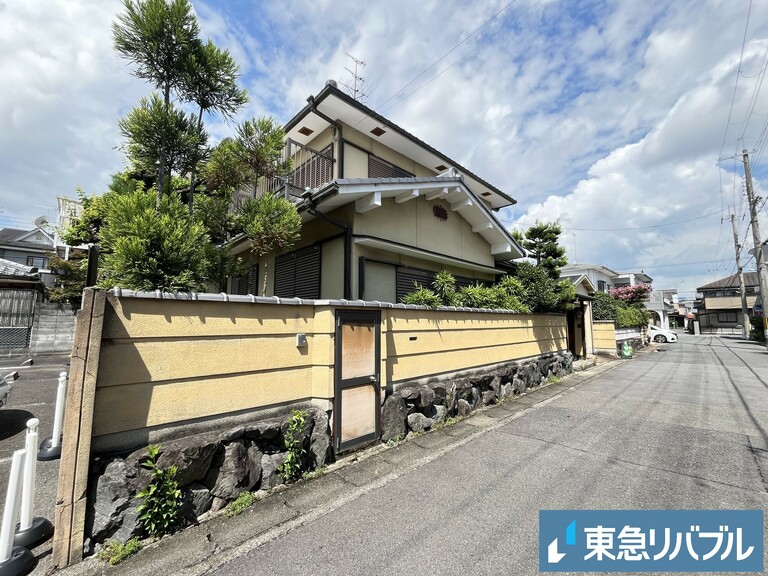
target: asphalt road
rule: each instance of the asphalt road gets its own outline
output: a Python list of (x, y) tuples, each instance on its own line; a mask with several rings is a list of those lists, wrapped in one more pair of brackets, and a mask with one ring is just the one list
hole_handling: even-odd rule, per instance
[[(63, 371), (68, 372), (69, 355), (40, 355), (33, 357), (35, 363), (31, 366), (19, 366), (27, 357), (12, 356), (0, 356), (0, 377), (17, 370), (20, 377), (14, 382), (8, 406), (0, 410), (0, 515), (2, 517), (13, 451), (25, 447), (26, 423), (32, 417), (39, 419), (39, 440), (51, 436), (59, 374)], [(47, 462), (37, 462), (35, 515), (44, 517), (53, 522), (54, 516), (56, 489), (58, 478), (58, 460)], [(35, 573), (43, 574), (47, 569), (50, 557), (50, 544), (44, 544), (33, 550), (39, 561)]]
[(767, 509), (768, 500), (768, 354), (763, 347), (734, 339), (683, 335), (680, 342), (635, 358), (598, 378), (564, 392), (500, 426), (391, 481), (256, 548), (214, 571), (215, 575), (286, 574), (535, 574), (538, 570), (538, 510), (547, 509)]

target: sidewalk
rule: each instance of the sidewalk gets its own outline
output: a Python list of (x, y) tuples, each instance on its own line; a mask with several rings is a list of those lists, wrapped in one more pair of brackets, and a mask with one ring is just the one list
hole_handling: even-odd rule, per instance
[(193, 576), (212, 571), (262, 545), (286, 534), (297, 527), (312, 522), (337, 509), (476, 438), (544, 405), (554, 398), (621, 365), (624, 361), (602, 358), (586, 371), (583, 363), (570, 375), (557, 382), (546, 385), (506, 402), (480, 410), (455, 424), (417, 436), (391, 447), (381, 444), (342, 457), (317, 477), (275, 489), (240, 515), (232, 518), (219, 514), (202, 523), (148, 545), (138, 553), (114, 568), (94, 556), (59, 573), (69, 576), (87, 576), (105, 574), (178, 575)]

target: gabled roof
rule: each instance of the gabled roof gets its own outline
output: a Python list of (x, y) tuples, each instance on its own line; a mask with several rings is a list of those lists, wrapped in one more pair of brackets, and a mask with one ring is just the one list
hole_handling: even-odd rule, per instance
[[(739, 289), (739, 281), (738, 274), (719, 279), (713, 282), (697, 288), (697, 291), (725, 289)], [(744, 278), (745, 286), (754, 287), (759, 286), (758, 272), (744, 272)]]
[(461, 175), (401, 178), (336, 179), (319, 189), (311, 190), (297, 206), (305, 222), (315, 218), (307, 208), (317, 206), (328, 212), (355, 201), (356, 211), (362, 213), (378, 208), (383, 198), (393, 198), (396, 203), (406, 202), (422, 196), (429, 200), (441, 198), (448, 202), (452, 211), (461, 215), (472, 227), (473, 232), (482, 236), (491, 245), (491, 253), (496, 261), (502, 261), (520, 258), (526, 254), (524, 250), (495, 216), (474, 194), (466, 185)]
[[(385, 146), (439, 173), (454, 167), (465, 176), (468, 186), (491, 205), (494, 210), (517, 203), (514, 199), (415, 136), (349, 96), (329, 82), (317, 96), (307, 99), (310, 103), (285, 125), (286, 136), (301, 144), (307, 144), (315, 136), (331, 125), (331, 121), (339, 121), (365, 134), (369, 134), (377, 128), (384, 131), (378, 136), (373, 136)], [(308, 134), (299, 131), (305, 128), (312, 131)]]
[[(35, 251), (45, 251), (50, 250), (53, 246), (53, 237), (47, 232), (41, 228), (35, 228), (31, 230), (23, 230), (11, 228), (6, 228), (0, 229), (0, 246), (18, 248)], [(31, 241), (28, 239), (38, 233), (42, 233), (46, 241), (42, 243), (34, 240)]]
[(596, 288), (585, 274), (565, 275), (560, 274), (560, 280), (568, 280), (577, 288), (577, 296), (580, 296), (584, 299), (593, 299), (596, 292)]
[(583, 263), (575, 263), (571, 264), (569, 263), (561, 269), (563, 273), (575, 272), (582, 273), (579, 271), (588, 270), (593, 270), (614, 278), (620, 274), (605, 266), (599, 264)]

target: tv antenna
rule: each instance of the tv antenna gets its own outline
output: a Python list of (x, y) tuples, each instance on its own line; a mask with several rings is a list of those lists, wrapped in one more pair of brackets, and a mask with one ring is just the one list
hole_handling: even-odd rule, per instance
[(359, 102), (364, 103), (368, 95), (365, 92), (364, 87), (365, 81), (361, 74), (363, 69), (367, 64), (363, 61), (346, 52), (345, 53), (354, 63), (354, 71), (347, 67), (344, 69), (351, 75), (351, 79), (342, 83), (349, 95)]

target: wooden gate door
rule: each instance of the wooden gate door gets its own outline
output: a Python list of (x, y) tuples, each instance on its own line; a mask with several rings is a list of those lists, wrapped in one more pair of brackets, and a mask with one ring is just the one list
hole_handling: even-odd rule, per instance
[(378, 311), (337, 310), (335, 360), (334, 437), (336, 451), (342, 451), (363, 443), (375, 440), (380, 436), (380, 327), (381, 317)]

